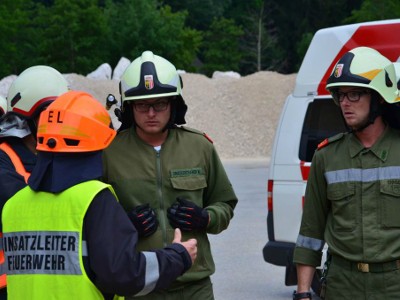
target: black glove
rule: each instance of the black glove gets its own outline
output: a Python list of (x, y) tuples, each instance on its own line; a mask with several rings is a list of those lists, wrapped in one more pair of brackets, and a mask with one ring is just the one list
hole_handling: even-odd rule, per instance
[(205, 229), (208, 225), (209, 221), (209, 215), (206, 209), (202, 208), (191, 202), (183, 198), (177, 197), (178, 203), (173, 204), (167, 211), (170, 224), (174, 228), (179, 228), (184, 231), (188, 231)]
[(154, 211), (149, 204), (143, 204), (145, 205), (140, 205), (134, 208), (132, 211), (128, 212), (128, 216), (132, 222), (138, 232), (139, 237), (147, 237), (153, 234), (156, 230), (158, 226), (158, 221), (156, 215)]

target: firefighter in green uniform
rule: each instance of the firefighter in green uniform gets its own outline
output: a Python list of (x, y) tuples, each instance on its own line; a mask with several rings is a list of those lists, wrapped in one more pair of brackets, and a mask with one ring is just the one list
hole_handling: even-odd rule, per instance
[(123, 206), (140, 234), (138, 250), (162, 248), (172, 238), (175, 228), (181, 228), (184, 238), (195, 237), (199, 244), (197, 260), (189, 271), (175, 281), (169, 289), (150, 294), (139, 299), (198, 299), (205, 300), (214, 299), (210, 275), (214, 273), (215, 269), (207, 233), (217, 234), (226, 229), (234, 213), (234, 209), (238, 201), (231, 184), (211, 140), (202, 132), (179, 125), (185, 124), (185, 115), (187, 107), (182, 97), (182, 81), (175, 67), (167, 60), (146, 50), (128, 66), (121, 78), (120, 87), (122, 111), (116, 111), (122, 123), (116, 138), (103, 155), (104, 180), (113, 186)]
[(327, 88), (340, 109), (350, 132), (337, 135), (321, 143), (313, 158), (305, 196), (305, 203), (300, 230), (294, 253), (294, 261), (297, 265), (298, 284), (297, 289), (293, 294), (293, 299), (311, 299), (310, 286), (316, 266), (320, 266), (323, 246), (327, 242), (328, 252), (325, 299), (358, 299), (400, 299), (400, 155), (400, 133), (396, 128), (392, 113), (397, 110), (397, 104), (393, 104), (398, 96), (394, 65), (377, 51), (367, 47), (358, 47), (344, 54), (336, 64), (327, 82)]

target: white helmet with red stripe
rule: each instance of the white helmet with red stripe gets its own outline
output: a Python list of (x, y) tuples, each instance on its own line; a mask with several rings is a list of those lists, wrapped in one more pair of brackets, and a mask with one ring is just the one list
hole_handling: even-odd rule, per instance
[(30, 67), (23, 71), (15, 80), (11, 85), (8, 92), (7, 100), (9, 112), (16, 114), (26, 119), (32, 119), (39, 116), (40, 112), (60, 95), (68, 91), (68, 83), (61, 73), (52, 67), (41, 65)]

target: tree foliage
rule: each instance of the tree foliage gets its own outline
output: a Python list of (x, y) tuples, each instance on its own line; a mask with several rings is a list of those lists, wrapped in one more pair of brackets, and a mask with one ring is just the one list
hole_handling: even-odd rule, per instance
[(26, 68), (36, 64), (49, 64), (64, 73), (87, 74), (106, 61), (114, 67), (122, 56), (131, 60), (141, 55), (142, 51), (149, 50), (168, 59), (175, 64), (177, 68), (193, 72), (202, 72), (210, 76), (214, 70), (232, 70), (244, 75), (263, 70), (272, 70), (284, 73), (292, 73), (297, 71), (312, 38), (316, 31), (322, 28), (357, 22), (398, 18), (400, 10), (400, 2), (395, 0), (248, 0), (62, 0), (0, 0), (0, 43), (3, 49), (0, 53), (0, 78), (13, 74), (18, 74)]
[(25, 0), (2, 0), (0, 6), (0, 43), (1, 47), (0, 56), (0, 78), (12, 74), (18, 73), (21, 69), (29, 66), (31, 59), (36, 56), (36, 32), (33, 20), (35, 4)]
[(108, 57), (104, 46), (106, 41), (105, 37), (107, 33), (107, 25), (104, 19), (102, 10), (98, 5), (96, 0), (55, 0), (52, 6), (39, 5), (35, 25), (37, 31), (40, 32), (40, 38), (37, 42), (37, 46), (39, 53), (36, 59), (36, 63), (50, 64), (61, 72), (77, 72), (85, 74), (93, 70), (93, 66), (99, 65)]
[(400, 1), (396, 0), (365, 0), (362, 4), (360, 9), (352, 11), (351, 16), (345, 19), (345, 22), (350, 23), (354, 23), (366, 21), (382, 20), (387, 19), (394, 19), (399, 18), (400, 14)]
[(277, 42), (276, 27), (271, 17), (271, 7), (262, 0), (250, 0), (245, 2), (237, 1), (230, 8), (228, 15), (240, 25), (244, 33), (241, 37), (240, 44), (240, 49), (242, 54), (242, 58), (240, 64), (240, 70), (242, 74), (249, 74), (257, 71), (275, 69), (279, 64), (279, 46)]
[(214, 19), (208, 31), (206, 32), (204, 40), (204, 59), (205, 63), (203, 66), (203, 70), (207, 75), (211, 75), (213, 71), (217, 70), (220, 71), (228, 71), (230, 70), (239, 72), (239, 63), (242, 55), (239, 49), (239, 40), (243, 33), (242, 29), (235, 24), (233, 20), (222, 18), (218, 19)]
[(186, 1), (178, 0), (165, 0), (163, 3), (168, 5), (172, 7), (173, 11), (178, 11), (187, 10), (189, 14), (187, 21), (187, 25), (192, 28), (195, 28), (202, 31), (206, 31), (214, 20), (220, 18), (224, 16), (227, 8), (231, 5), (232, 0), (184, 0)]
[(144, 50), (151, 50), (156, 54), (165, 57), (174, 62), (177, 67), (189, 69), (190, 66), (195, 57), (201, 42), (202, 35), (200, 31), (189, 28), (185, 26), (187, 15), (187, 11), (172, 12), (170, 6), (159, 6), (156, 0), (138, 0), (134, 1), (126, 0), (115, 2), (108, 0), (106, 6), (106, 14), (109, 21), (110, 31), (110, 64), (115, 65), (122, 56), (126, 57), (131, 60), (141, 55)]

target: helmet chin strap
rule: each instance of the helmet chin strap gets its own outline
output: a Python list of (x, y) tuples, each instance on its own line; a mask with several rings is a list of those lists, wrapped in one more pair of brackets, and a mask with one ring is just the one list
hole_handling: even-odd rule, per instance
[(37, 140), (37, 127), (38, 127), (35, 121), (36, 120), (31, 119), (27, 119), (27, 123), (31, 132), (31, 133), (35, 140)]
[(357, 128), (352, 128), (350, 129), (350, 133), (354, 133), (363, 131), (363, 130), (369, 126), (374, 123), (375, 119), (368, 118), (368, 119), (364, 124)]
[(360, 132), (375, 122), (375, 120), (378, 116), (382, 115), (382, 109), (379, 96), (373, 93), (371, 95), (370, 109), (369, 113), (368, 118), (364, 124), (363, 124), (359, 127), (354, 129), (353, 127), (350, 131), (351, 132)]

